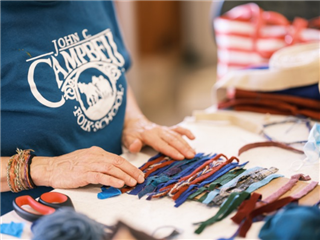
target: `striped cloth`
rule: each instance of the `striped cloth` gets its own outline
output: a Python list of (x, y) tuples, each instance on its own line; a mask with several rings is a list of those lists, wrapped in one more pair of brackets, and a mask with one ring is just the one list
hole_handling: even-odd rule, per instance
[[(279, 13), (270, 11), (263, 11), (256, 3), (248, 3), (231, 9), (223, 15), (213, 20), (214, 32), (215, 30), (218, 58), (217, 74), (219, 78), (231, 71), (257, 65), (266, 65), (274, 52), (284, 47), (299, 43), (320, 42), (320, 17), (308, 21), (302, 18), (295, 18), (293, 22), (288, 21), (287, 18)], [(319, 27), (317, 29), (311, 27)]]

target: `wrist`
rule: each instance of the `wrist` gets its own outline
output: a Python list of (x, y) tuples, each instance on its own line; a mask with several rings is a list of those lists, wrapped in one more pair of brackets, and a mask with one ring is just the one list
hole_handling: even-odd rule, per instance
[(32, 180), (36, 186), (51, 186), (50, 182), (50, 178), (51, 172), (49, 166), (49, 162), (50, 162), (48, 157), (41, 157), (35, 156), (34, 158), (33, 156), (32, 162), (30, 166), (30, 173)]
[(138, 115), (140, 116), (131, 117), (127, 117), (125, 121), (124, 127), (131, 126), (129, 125), (145, 126), (147, 124), (152, 123), (143, 115)]

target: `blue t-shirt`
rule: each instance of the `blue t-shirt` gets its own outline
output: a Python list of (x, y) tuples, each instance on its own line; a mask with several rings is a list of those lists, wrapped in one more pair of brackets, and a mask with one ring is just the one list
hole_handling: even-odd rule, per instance
[[(39, 156), (59, 156), (76, 150), (93, 146), (98, 146), (112, 153), (121, 154), (121, 139), (126, 103), (126, 86), (125, 72), (130, 66), (129, 54), (125, 48), (116, 18), (113, 3), (109, 1), (39, 1), (7, 2), (1, 1), (1, 156), (11, 156), (15, 154), (16, 149), (33, 149), (35, 154)], [(20, 194), (2, 193), (2, 214), (12, 208), (12, 199)], [(48, 191), (48, 188), (36, 188), (38, 189), (23, 192), (22, 194), (39, 195), (42, 190)]]

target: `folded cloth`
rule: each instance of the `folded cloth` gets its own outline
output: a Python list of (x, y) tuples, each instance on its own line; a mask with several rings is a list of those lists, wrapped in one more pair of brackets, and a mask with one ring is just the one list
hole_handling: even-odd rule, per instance
[(259, 238), (263, 240), (275, 240), (279, 239), (284, 240), (306, 240), (304, 239), (313, 240), (320, 239), (320, 233), (319, 229), (320, 223), (320, 209), (316, 206), (300, 206), (296, 204), (289, 204), (281, 210), (275, 214), (267, 218), (265, 223), (261, 229), (259, 234)]
[(319, 60), (319, 42), (315, 43), (305, 44), (300, 44), (284, 48), (274, 53), (269, 62), (269, 67), (266, 69), (249, 69), (234, 71), (227, 74), (214, 84), (213, 93), (213, 99), (215, 104), (225, 100), (232, 89), (238, 89), (257, 92), (269, 93), (273, 95), (280, 94), (294, 96), (309, 99), (319, 100), (320, 95)]

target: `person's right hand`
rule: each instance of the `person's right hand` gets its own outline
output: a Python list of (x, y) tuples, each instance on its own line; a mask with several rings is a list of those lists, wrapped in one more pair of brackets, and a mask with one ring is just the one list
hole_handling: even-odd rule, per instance
[(123, 185), (133, 186), (144, 181), (144, 175), (142, 171), (134, 166), (122, 157), (108, 152), (99, 147), (92, 147), (87, 149), (82, 149), (57, 157), (34, 157), (30, 169), (33, 182), (38, 186), (50, 186), (54, 188), (75, 188), (85, 186), (89, 184), (99, 184), (106, 185), (118, 188), (125, 186)]

